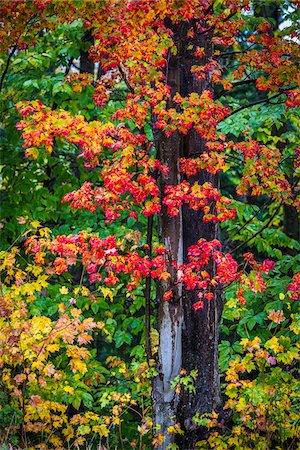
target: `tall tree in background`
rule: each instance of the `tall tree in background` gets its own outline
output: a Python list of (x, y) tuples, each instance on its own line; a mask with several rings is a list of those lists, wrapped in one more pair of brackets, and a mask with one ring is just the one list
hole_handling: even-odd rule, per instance
[[(89, 181), (63, 198), (75, 209), (82, 208), (100, 216), (109, 231), (95, 229), (96, 235), (83, 232), (39, 244), (36, 237), (27, 241), (37, 260), (43, 264), (45, 251), (55, 254), (52, 270), (58, 274), (65, 272), (81, 257), (88, 284), (98, 283), (110, 287), (127, 280), (126, 295), (145, 283), (146, 349), (149, 365), (153, 363), (150, 337), (152, 297), (151, 280), (156, 280), (157, 327), (159, 334), (156, 375), (153, 386), (153, 415), (156, 434), (155, 445), (163, 450), (177, 444), (179, 448), (193, 449), (198, 441), (207, 437), (208, 430), (194, 421), (197, 414), (220, 413), (220, 427), (223, 419), (218, 362), (219, 329), (223, 305), (223, 287), (234, 283), (237, 298), (243, 304), (247, 292), (263, 292), (266, 287), (262, 276), (275, 266), (270, 260), (258, 263), (249, 253), (235, 261), (231, 254), (222, 252), (219, 224), (235, 219), (239, 206), (220, 192), (220, 179), (238, 174), (237, 195), (231, 179), (230, 195), (235, 198), (268, 197), (274, 206), (270, 216), (254, 234), (258, 236), (267, 228), (282, 208), (297, 208), (293, 166), (297, 163), (293, 145), (287, 151), (258, 138), (247, 122), (238, 129), (237, 124), (228, 125), (231, 118), (252, 106), (285, 103), (287, 108), (296, 106), (298, 100), (296, 86), (297, 69), (295, 64), (297, 43), (273, 30), (264, 11), (249, 1), (139, 1), (77, 2), (33, 1), (29, 13), (24, 2), (3, 3), (2, 10), (14, 33), (9, 33), (7, 61), (1, 80), (3, 85), (12, 55), (38, 37), (34, 33), (24, 40), (17, 19), (22, 9), (32, 22), (35, 10), (47, 30), (57, 22), (82, 20), (87, 30), (81, 40), (92, 43), (88, 53), (94, 62), (88, 62), (86, 48), (80, 50), (80, 72), (93, 72), (95, 62), (102, 68), (98, 79), (83, 73), (66, 73), (74, 93), (94, 84), (93, 99), (100, 112), (108, 106), (111, 98), (122, 89), (126, 94), (116, 111), (100, 120), (92, 120), (37, 101), (18, 105), (24, 119), (19, 123), (28, 157), (37, 158), (51, 152), (62, 141), (78, 148), (87, 168), (98, 169), (99, 177), (94, 186)], [(127, 221), (128, 216), (135, 221), (131, 228), (143, 232), (137, 250), (119, 243), (110, 224)], [(247, 223), (237, 223), (238, 249), (252, 240), (252, 236), (241, 236), (247, 229)], [(192, 383), (188, 389), (178, 389), (181, 378)], [(282, 9), (296, 6), (296, 2), (281, 2)], [(238, 263), (252, 268), (244, 274)], [(292, 28), (291, 37), (297, 34)]]

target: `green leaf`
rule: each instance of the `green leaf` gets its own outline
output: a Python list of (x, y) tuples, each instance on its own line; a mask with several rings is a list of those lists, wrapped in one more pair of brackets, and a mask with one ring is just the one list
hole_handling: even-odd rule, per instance
[(53, 305), (49, 307), (47, 311), (48, 315), (50, 316), (55, 314), (58, 310), (58, 309), (57, 305)]
[(93, 404), (93, 396), (87, 392), (85, 392), (81, 395), (83, 403), (87, 408), (92, 408)]
[(91, 308), (94, 314), (97, 314), (98, 310), (99, 312), (100, 306), (98, 303), (92, 303), (91, 306)]
[(73, 407), (77, 410), (79, 410), (81, 402), (81, 398), (77, 395), (74, 397), (72, 397), (71, 403)]

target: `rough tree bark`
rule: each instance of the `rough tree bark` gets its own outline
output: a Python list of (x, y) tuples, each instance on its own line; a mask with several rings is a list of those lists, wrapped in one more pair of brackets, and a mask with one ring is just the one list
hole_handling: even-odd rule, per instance
[[(198, 299), (195, 292), (184, 290), (180, 287), (176, 288), (176, 273), (172, 273), (169, 283), (176, 294), (171, 302), (162, 301), (164, 286), (160, 286), (158, 290), (159, 305), (158, 322), (160, 341), (158, 360), (158, 375), (154, 383), (153, 403), (154, 407), (154, 424), (160, 427), (158, 432), (165, 436), (165, 442), (158, 448), (165, 450), (169, 443), (175, 442), (174, 436), (168, 434), (168, 427), (178, 422), (186, 434), (176, 438), (180, 450), (194, 449), (196, 442), (205, 436), (203, 429), (196, 427), (192, 420), (193, 415), (220, 409), (221, 403), (218, 364), (218, 346), (219, 326), (222, 309), (222, 297), (220, 291), (216, 291), (216, 299), (210, 302), (206, 301), (204, 309), (196, 312), (191, 305)], [(177, 47), (177, 54), (170, 57), (167, 70), (167, 82), (171, 87), (172, 96), (177, 92), (184, 96), (194, 92), (201, 94), (204, 90), (213, 90), (209, 76), (200, 82), (191, 72), (191, 67), (200, 63), (195, 58), (194, 53), (196, 46), (205, 48), (204, 64), (212, 54), (212, 48), (209, 34), (198, 34), (195, 24), (189, 22), (171, 26), (174, 33), (174, 40)], [(188, 248), (202, 238), (210, 240), (218, 237), (218, 227), (215, 223), (206, 224), (202, 222), (202, 214), (184, 206), (179, 217), (169, 217), (163, 207), (160, 217), (159, 229), (162, 242), (166, 245), (168, 258), (178, 262), (187, 262)], [(205, 148), (205, 141), (193, 131), (184, 137), (175, 132), (168, 138), (156, 132), (157, 158), (169, 167), (169, 173), (161, 178), (160, 188), (162, 193), (166, 184), (178, 184), (180, 177), (178, 166), (178, 157), (194, 158), (199, 156)], [(199, 372), (195, 385), (196, 393), (182, 392), (180, 396), (170, 389), (171, 382), (183, 367), (188, 372), (195, 369)], [(199, 175), (189, 179), (191, 183), (197, 181), (201, 184), (207, 180), (216, 186), (218, 182), (217, 176), (202, 171)], [(195, 33), (193, 38), (187, 38), (187, 31), (194, 25)], [(207, 270), (213, 273), (215, 267), (211, 266)], [(176, 107), (170, 103), (168, 107)]]
[[(170, 279), (158, 286), (158, 326), (160, 337), (158, 356), (158, 375), (154, 381), (153, 392), (154, 422), (158, 432), (166, 438), (159, 448), (165, 450), (170, 443), (174, 442), (173, 436), (168, 433), (168, 428), (176, 422), (176, 411), (179, 398), (175, 391), (170, 389), (171, 382), (180, 373), (182, 362), (182, 333), (183, 313), (181, 297), (182, 293), (180, 289), (176, 289), (177, 283), (177, 275), (172, 265), (172, 260), (182, 265), (183, 249), (182, 215), (172, 217), (167, 214), (166, 207), (163, 205), (159, 220), (159, 234), (161, 242), (166, 246), (167, 254), (170, 264), (169, 270), (171, 275)], [(155, 141), (158, 159), (169, 168), (169, 173), (161, 175), (159, 181), (161, 193), (163, 193), (166, 185), (177, 185), (180, 181), (180, 176), (178, 168), (178, 159), (181, 154), (182, 138), (177, 131), (168, 138), (162, 133), (154, 129)], [(167, 82), (171, 89), (172, 96), (180, 91), (181, 75), (180, 65), (182, 56), (179, 47), (176, 56), (171, 55), (167, 66)], [(174, 292), (174, 300), (170, 302), (162, 301), (163, 293), (171, 287)], [(170, 101), (167, 107), (174, 107), (174, 104)], [(175, 39), (178, 47), (181, 41)]]
[[(94, 75), (94, 62), (93, 60), (89, 58), (89, 49), (85, 50), (84, 51), (81, 47), (80, 52), (80, 73), (89, 73), (93, 75)], [(92, 45), (94, 44), (94, 40), (92, 34), (92, 30), (88, 29), (90, 30), (87, 30), (82, 38), (83, 43), (87, 42)]]
[[(102, 74), (103, 76), (103, 70), (100, 64), (98, 62), (98, 67), (96, 75), (95, 72), (95, 64), (93, 60), (89, 57), (89, 49), (84, 50), (81, 47), (80, 52), (80, 73), (87, 73), (91, 74), (98, 79)], [(84, 43), (88, 42), (90, 45), (94, 45), (94, 40), (91, 29), (88, 29), (85, 33), (82, 38), (82, 42)]]
[[(218, 361), (218, 350), (219, 328), (223, 304), (221, 291), (218, 286), (214, 292), (215, 296), (214, 301), (204, 300), (204, 308), (197, 311), (191, 305), (198, 300), (196, 292), (183, 290), (182, 300), (184, 313), (182, 340), (182, 367), (189, 372), (196, 369), (198, 373), (195, 383), (195, 393), (182, 391), (177, 413), (177, 419), (184, 431), (184, 435), (176, 438), (180, 449), (194, 449), (197, 441), (205, 437), (205, 430), (195, 425), (192, 420), (196, 413), (200, 414), (221, 410), (221, 402)], [(182, 68), (183, 72), (182, 81), (182, 95), (186, 96), (192, 92), (196, 92), (200, 94), (205, 90), (213, 91), (213, 86), (209, 74), (205, 80), (199, 81), (191, 71), (192, 66), (198, 63), (194, 55), (194, 48), (197, 46), (205, 48), (205, 64), (212, 54), (212, 46), (209, 34), (199, 35), (196, 27), (194, 27), (195, 35), (192, 43), (187, 41), (185, 52), (185, 62)], [(188, 262), (188, 248), (202, 238), (211, 240), (219, 238), (219, 228), (216, 222), (204, 223), (202, 219), (202, 213), (184, 206), (183, 211), (183, 257), (184, 263)], [(196, 131), (192, 130), (184, 140), (183, 149), (185, 158), (198, 158), (205, 149), (205, 140), (200, 138)], [(202, 171), (197, 175), (188, 179), (191, 185), (197, 181), (200, 185), (208, 181), (214, 186), (218, 187), (218, 176)], [(207, 269), (210, 275), (214, 275), (215, 265), (211, 264)]]

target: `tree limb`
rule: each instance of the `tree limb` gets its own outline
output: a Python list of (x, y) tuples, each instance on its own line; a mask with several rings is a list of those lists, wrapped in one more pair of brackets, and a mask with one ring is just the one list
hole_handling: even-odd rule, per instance
[(282, 95), (282, 92), (280, 92), (269, 98), (256, 101), (257, 102), (250, 103), (246, 105), (244, 105), (231, 112), (228, 117), (229, 117), (243, 110), (262, 103), (267, 103), (276, 98), (277, 98)]
[(15, 44), (11, 52), (8, 56), (7, 62), (1, 77), (0, 82), (0, 91), (1, 93), (2, 89), (5, 77), (8, 71), (11, 60), (17, 49), (17, 44)]
[(232, 253), (236, 252), (238, 249), (245, 245), (253, 239), (260, 234), (267, 228), (268, 228), (279, 211), (283, 203), (283, 201), (281, 201), (275, 211), (267, 222), (261, 229), (256, 232), (249, 238), (248, 239), (237, 246), (232, 250)]
[[(255, 83), (256, 79), (248, 79), (250, 80), (245, 80), (234, 83), (232, 83), (232, 89), (239, 86), (246, 85), (250, 84)], [(218, 99), (227, 93), (230, 94), (231, 90), (227, 90), (223, 89), (221, 92), (214, 96), (214, 100), (216, 100)]]

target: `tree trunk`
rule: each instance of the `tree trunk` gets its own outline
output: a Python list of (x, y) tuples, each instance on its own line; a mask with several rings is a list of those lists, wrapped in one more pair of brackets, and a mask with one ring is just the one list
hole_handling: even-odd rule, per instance
[[(158, 323), (160, 342), (158, 357), (158, 375), (154, 383), (153, 396), (154, 424), (160, 426), (158, 433), (164, 434), (165, 440), (158, 448), (165, 450), (168, 444), (176, 441), (181, 450), (194, 449), (197, 441), (205, 436), (204, 431), (191, 422), (194, 415), (220, 409), (221, 402), (218, 365), (218, 346), (219, 326), (222, 309), (222, 294), (217, 290), (214, 301), (206, 301), (204, 309), (196, 312), (191, 305), (198, 299), (196, 293), (179, 288), (171, 303), (163, 300), (163, 292), (176, 284), (176, 274), (172, 273), (168, 286), (160, 285), (158, 289), (159, 306)], [(212, 48), (209, 36), (197, 34), (197, 29), (193, 38), (187, 38), (187, 30), (194, 24), (190, 23), (182, 23), (172, 27), (177, 48), (177, 55), (170, 58), (167, 71), (167, 82), (171, 87), (172, 96), (178, 91), (183, 97), (193, 92), (201, 93), (206, 89), (212, 90), (212, 85), (209, 78), (200, 81), (191, 73), (191, 67), (200, 63), (193, 57), (196, 46), (205, 48), (204, 64), (212, 54)], [(188, 248), (202, 238), (210, 240), (218, 237), (218, 226), (214, 223), (206, 224), (202, 222), (202, 214), (183, 206), (179, 217), (169, 217), (163, 207), (160, 217), (160, 231), (161, 241), (166, 245), (168, 258), (179, 263), (187, 261)], [(161, 181), (160, 186), (162, 194), (166, 184), (178, 184), (180, 177), (178, 170), (178, 157), (194, 158), (199, 156), (205, 148), (205, 143), (196, 132), (192, 131), (185, 138), (176, 132), (168, 139), (161, 133), (156, 133), (157, 158), (169, 167), (169, 172)], [(199, 373), (195, 383), (196, 394), (185, 391), (179, 395), (170, 389), (171, 382), (179, 373), (182, 368), (189, 372), (196, 369)], [(219, 181), (216, 176), (203, 171), (194, 177), (187, 180), (191, 183), (197, 181), (201, 184), (209, 180), (215, 187)], [(168, 432), (168, 427), (178, 422), (185, 434), (176, 438)], [(212, 264), (207, 270), (213, 275), (214, 269)], [(176, 107), (170, 102), (169, 107)]]
[[(219, 328), (223, 304), (221, 291), (218, 287), (214, 292), (215, 296), (214, 300), (204, 300), (204, 309), (195, 311), (192, 305), (199, 299), (194, 291), (183, 290), (183, 303), (184, 317), (182, 339), (182, 367), (189, 373), (193, 370), (198, 370), (198, 375), (195, 382), (196, 393), (186, 391), (182, 392), (179, 404), (177, 418), (184, 432), (183, 436), (179, 435), (177, 441), (180, 449), (194, 449), (197, 441), (206, 437), (205, 430), (198, 427), (192, 420), (196, 413), (201, 414), (221, 410), (221, 400), (218, 361), (218, 350)], [(219, 228), (216, 222), (204, 223), (202, 219), (203, 214), (184, 206), (183, 211), (183, 255), (184, 263), (188, 263), (188, 250), (190, 246), (195, 244), (200, 238), (204, 238), (208, 241), (219, 238)], [(213, 91), (213, 86), (209, 74), (205, 80), (200, 81), (191, 73), (191, 67), (198, 63), (193, 54), (193, 50), (186, 53), (186, 60), (184, 66), (185, 72), (184, 76), (185, 82), (183, 86), (184, 90), (183, 95), (187, 95), (193, 92), (201, 93), (205, 90)], [(192, 129), (184, 142), (184, 157), (189, 158), (198, 158), (205, 149), (205, 141)], [(188, 179), (191, 184), (197, 182), (201, 185), (206, 182), (210, 182), (213, 186), (218, 187), (218, 176), (202, 171), (195, 176)], [(196, 45), (205, 49), (205, 64), (212, 54), (212, 46), (209, 35), (199, 36), (195, 35)], [(215, 268), (212, 263), (206, 270), (214, 277)]]
[[(94, 63), (93, 59), (89, 58), (89, 49), (85, 50), (81, 48), (80, 51), (80, 73), (88, 73), (94, 76), (94, 82), (96, 80), (95, 79), (99, 79), (103, 74), (103, 70), (100, 64), (101, 63)], [(85, 33), (82, 38), (83, 43), (87, 42), (91, 45), (94, 45), (94, 40), (91, 29), (88, 29)]]
[[(176, 293), (177, 274), (171, 263), (175, 261), (182, 265), (183, 246), (182, 241), (182, 216), (171, 217), (167, 213), (164, 205), (159, 218), (159, 232), (160, 240), (166, 246), (169, 265), (170, 279), (158, 286), (157, 293), (159, 301), (158, 312), (158, 327), (160, 338), (157, 369), (158, 374), (154, 381), (153, 392), (154, 423), (157, 434), (163, 436), (164, 441), (157, 448), (165, 450), (170, 443), (174, 442), (174, 436), (168, 433), (168, 428), (176, 423), (176, 412), (179, 398), (174, 389), (170, 389), (171, 383), (181, 370), (181, 360), (183, 311), (181, 297), (182, 293), (180, 287)], [(169, 172), (160, 176), (159, 183), (162, 196), (166, 185), (177, 185), (180, 181), (180, 176), (178, 168), (178, 159), (181, 153), (182, 139), (177, 131), (168, 138), (162, 132), (154, 131), (157, 153), (157, 157), (163, 164), (168, 166)], [(180, 90), (180, 54), (171, 57), (168, 66), (168, 84), (171, 88), (172, 96)], [(163, 293), (171, 288), (174, 290), (174, 299), (170, 302), (163, 301)], [(167, 107), (174, 107), (171, 101)]]
[[(284, 231), (290, 238), (294, 239), (299, 242), (300, 242), (300, 219), (299, 214), (295, 207), (290, 205), (284, 205)], [(293, 251), (295, 250), (291, 251), (292, 254), (296, 254), (297, 250)]]
[[(80, 73), (89, 73), (93, 75), (94, 77), (94, 62), (93, 60), (89, 58), (89, 53), (88, 49), (84, 51), (81, 47), (80, 52)], [(94, 43), (94, 40), (92, 34), (92, 30), (88, 29), (82, 38), (83, 43), (87, 42), (91, 45), (95, 44)]]
[[(222, 311), (222, 292), (216, 288), (214, 300), (204, 300), (204, 309), (195, 311), (192, 305), (199, 299), (194, 291), (183, 290), (183, 304), (184, 316), (182, 336), (182, 367), (189, 373), (193, 370), (197, 370), (198, 374), (195, 383), (195, 393), (183, 390), (180, 397), (177, 415), (177, 420), (181, 425), (185, 435), (178, 435), (177, 443), (182, 450), (193, 450), (197, 441), (207, 437), (206, 430), (195, 425), (192, 418), (198, 413), (199, 415), (214, 411), (220, 412), (222, 403), (220, 392), (218, 361), (218, 349), (219, 327)], [(183, 212), (183, 239), (184, 259), (186, 263), (188, 249), (191, 245), (195, 244), (200, 237), (210, 240), (218, 237), (218, 227), (214, 224), (206, 224), (202, 222), (201, 214), (186, 208)], [(215, 182), (212, 176), (202, 174), (197, 180)], [(206, 270), (213, 276), (214, 270), (212, 263)]]

